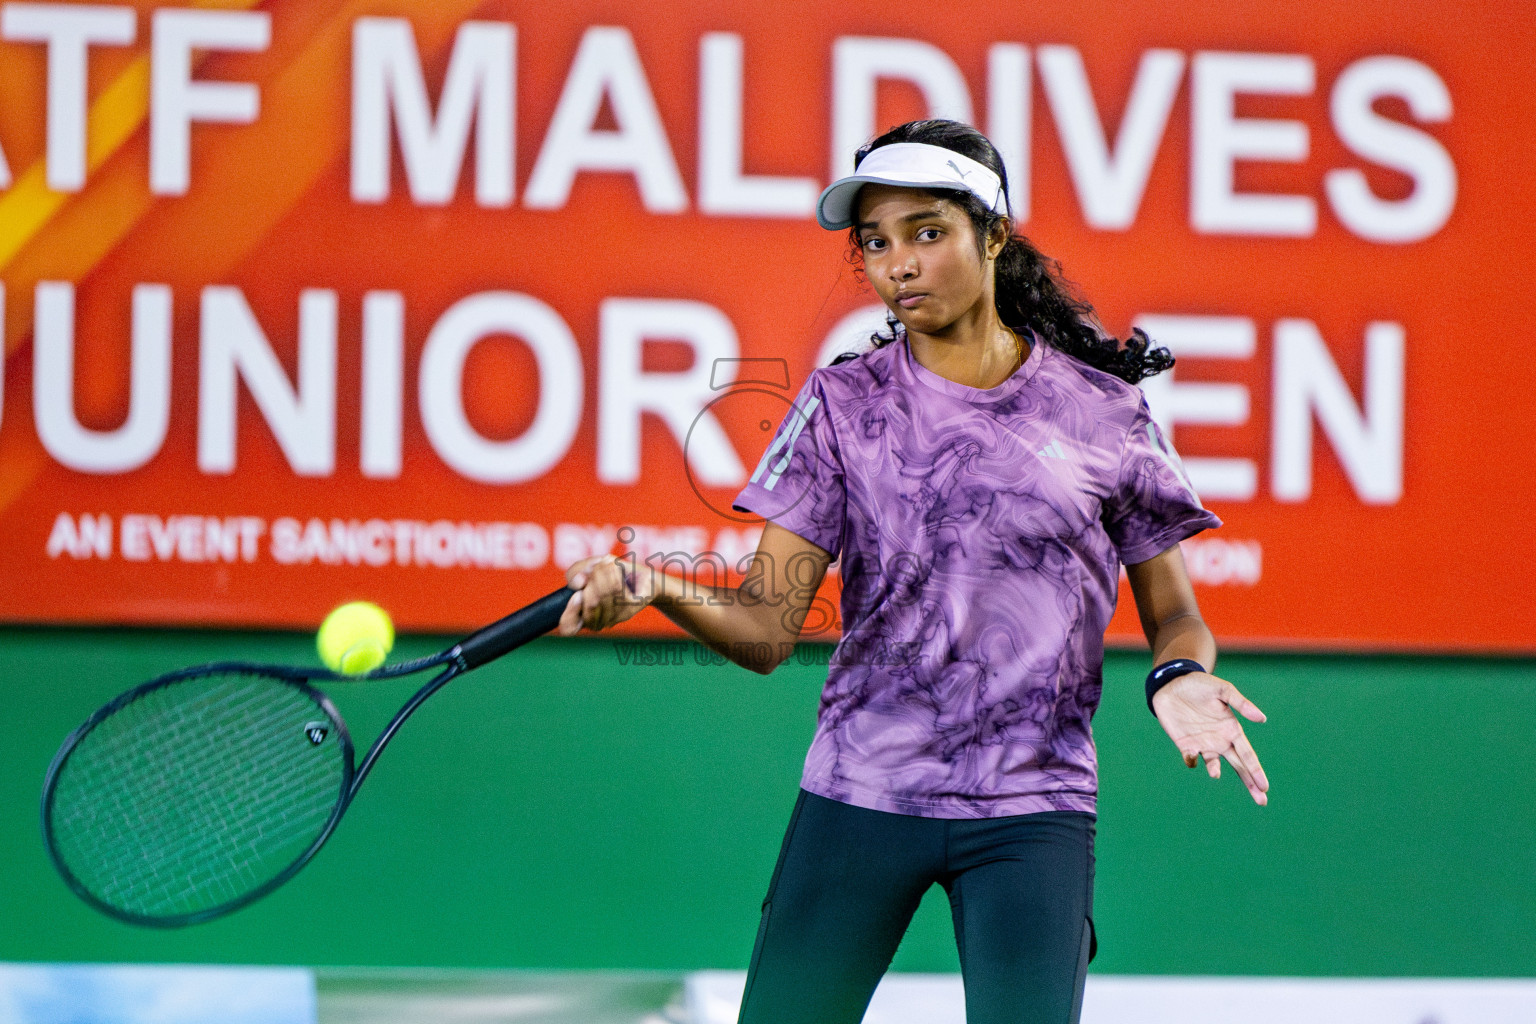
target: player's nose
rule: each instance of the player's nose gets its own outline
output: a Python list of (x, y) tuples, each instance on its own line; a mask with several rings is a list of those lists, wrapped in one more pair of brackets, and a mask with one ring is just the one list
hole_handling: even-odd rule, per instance
[(887, 266), (887, 276), (893, 281), (899, 283), (909, 281), (918, 276), (920, 272), (920, 262), (914, 249), (910, 248), (899, 248), (892, 252), (890, 261)]

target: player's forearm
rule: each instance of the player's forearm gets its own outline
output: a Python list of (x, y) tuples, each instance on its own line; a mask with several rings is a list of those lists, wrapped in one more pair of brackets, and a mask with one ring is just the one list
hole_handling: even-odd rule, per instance
[(702, 644), (733, 662), (756, 672), (768, 673), (792, 651), (796, 635), (784, 627), (786, 608), (774, 607), (746, 587), (704, 585), (673, 575), (658, 573), (655, 578), (652, 605)]
[(1151, 638), (1154, 665), (1177, 659), (1190, 659), (1204, 666), (1209, 673), (1214, 671), (1217, 654), (1216, 644), (1213, 635), (1199, 614), (1190, 612), (1157, 624)]

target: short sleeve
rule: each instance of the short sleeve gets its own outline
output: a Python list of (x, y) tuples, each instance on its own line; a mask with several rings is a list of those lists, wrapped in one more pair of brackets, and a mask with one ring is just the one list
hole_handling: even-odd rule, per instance
[(1178, 456), (1151, 417), (1144, 397), (1139, 405), (1127, 437), (1115, 489), (1105, 505), (1102, 518), (1106, 532), (1118, 549), (1122, 563), (1134, 564), (1151, 559), (1181, 541), (1205, 529), (1221, 526), (1219, 518), (1203, 509)]
[(841, 548), (846, 516), (844, 472), (825, 391), (816, 373), (812, 373), (732, 507), (760, 516), (818, 546), (836, 558)]

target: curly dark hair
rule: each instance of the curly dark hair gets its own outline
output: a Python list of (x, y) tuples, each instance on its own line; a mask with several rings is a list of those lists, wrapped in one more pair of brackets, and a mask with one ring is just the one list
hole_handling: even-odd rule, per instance
[[(995, 301), (1001, 323), (1016, 331), (1030, 330), (1051, 346), (1132, 384), (1173, 367), (1174, 358), (1166, 347), (1156, 346), (1140, 328), (1135, 328), (1124, 342), (1099, 330), (1092, 306), (1075, 294), (1056, 260), (1042, 254), (1027, 237), (1016, 233), (1008, 238), (995, 263)], [(1007, 177), (1000, 156), (990, 140), (975, 128), (953, 120), (929, 119), (901, 124), (858, 149), (855, 164), (877, 148), (897, 143), (919, 143), (944, 147), (981, 163), (1000, 175), (1006, 195)], [(984, 252), (986, 240), (1003, 216), (988, 209), (973, 192), (935, 188), (934, 193), (961, 206), (975, 227), (978, 248)], [(850, 232), (850, 261), (862, 266), (862, 251), (856, 226)], [(871, 339), (877, 347), (894, 341), (894, 328), (891, 333), (876, 333)]]

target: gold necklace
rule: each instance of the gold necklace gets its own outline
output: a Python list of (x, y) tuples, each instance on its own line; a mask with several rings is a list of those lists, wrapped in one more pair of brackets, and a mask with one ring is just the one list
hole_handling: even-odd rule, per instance
[(1024, 344), (1021, 337), (1010, 327), (1006, 324), (1002, 324), (1003, 328), (1013, 340), (1014, 344), (1017, 361), (1015, 369), (1023, 365), (1026, 359)]

